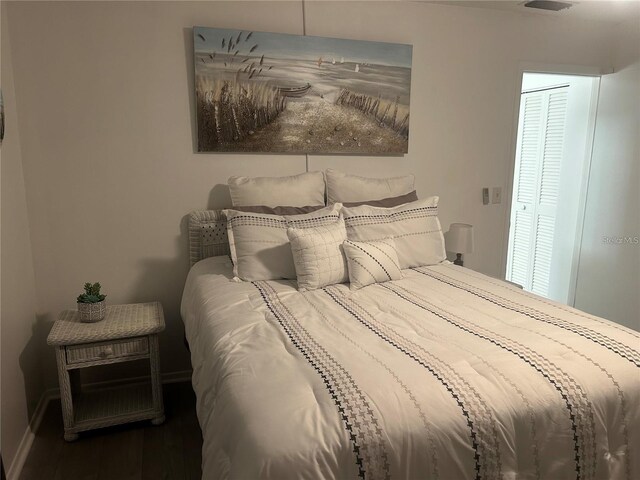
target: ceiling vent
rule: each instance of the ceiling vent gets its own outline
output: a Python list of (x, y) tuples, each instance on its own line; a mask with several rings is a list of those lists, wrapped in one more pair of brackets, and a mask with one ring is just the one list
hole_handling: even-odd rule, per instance
[(552, 11), (560, 11), (572, 7), (572, 3), (558, 1), (548, 0), (534, 0), (524, 3), (525, 7), (538, 9)]

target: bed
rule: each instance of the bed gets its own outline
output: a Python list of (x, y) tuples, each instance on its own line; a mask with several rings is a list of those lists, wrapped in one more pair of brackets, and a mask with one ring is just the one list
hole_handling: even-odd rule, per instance
[(627, 479), (640, 478), (640, 334), (617, 324), (533, 295), (510, 284), (449, 263), (405, 270), (403, 279), (368, 286), (353, 293), (345, 283), (300, 293), (292, 280), (234, 282), (223, 217), (218, 211), (193, 212), (190, 221), (190, 251), (192, 266), (184, 289), (181, 311), (191, 352), (198, 418), (203, 432), (203, 478), (326, 479), (330, 478), (403, 479)]

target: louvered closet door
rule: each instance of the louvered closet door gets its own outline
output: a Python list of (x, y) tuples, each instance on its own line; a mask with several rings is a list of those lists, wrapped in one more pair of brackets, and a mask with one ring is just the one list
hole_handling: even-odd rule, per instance
[(554, 233), (561, 167), (564, 147), (568, 91), (568, 87), (522, 94), (519, 124), (519, 131), (512, 203), (508, 259), (507, 264), (507, 279), (521, 285), (527, 290), (544, 296), (548, 295), (553, 256)]

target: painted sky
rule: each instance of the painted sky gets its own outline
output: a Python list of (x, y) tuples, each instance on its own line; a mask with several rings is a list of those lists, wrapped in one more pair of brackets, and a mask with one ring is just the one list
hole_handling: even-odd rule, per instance
[[(402, 44), (351, 40), (322, 37), (257, 32), (253, 32), (249, 40), (245, 40), (250, 32), (233, 29), (222, 29), (202, 27), (193, 27), (194, 33), (194, 46), (196, 52), (208, 52), (227, 53), (227, 45), (232, 36), (234, 44), (241, 32), (241, 37), (237, 47), (230, 51), (240, 50), (239, 55), (248, 54), (251, 47), (258, 44), (252, 55), (263, 55), (274, 58), (290, 58), (316, 60), (320, 57), (329, 61), (334, 58), (338, 62), (343, 56), (345, 62), (368, 63), (411, 68), (412, 52), (412, 46)], [(221, 48), (223, 38), (225, 42), (225, 49)]]

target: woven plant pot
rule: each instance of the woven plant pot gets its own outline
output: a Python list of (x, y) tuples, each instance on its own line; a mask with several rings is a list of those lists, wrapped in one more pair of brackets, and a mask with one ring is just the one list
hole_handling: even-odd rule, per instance
[(106, 314), (106, 303), (104, 300), (96, 303), (78, 303), (78, 310), (81, 322), (88, 323), (94, 323), (100, 321), (104, 319)]

